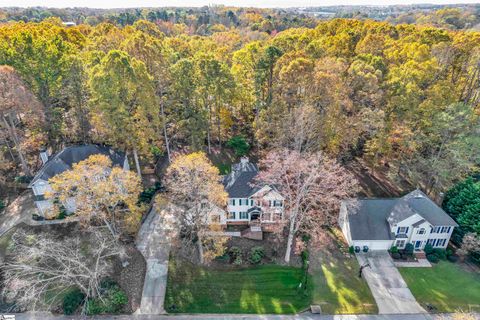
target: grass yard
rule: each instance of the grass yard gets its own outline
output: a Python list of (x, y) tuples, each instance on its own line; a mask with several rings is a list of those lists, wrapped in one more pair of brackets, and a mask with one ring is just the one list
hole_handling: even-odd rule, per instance
[(263, 265), (255, 267), (237, 269), (215, 270), (199, 267), (180, 260), (170, 259), (168, 282), (165, 305), (168, 312), (195, 313), (242, 313), (265, 314), (290, 314), (300, 312), (308, 308), (311, 300), (311, 295), (309, 291), (305, 294), (297, 288), (302, 278), (303, 273), (301, 269), (274, 265)]
[(355, 257), (350, 257), (343, 254), (348, 250), (345, 245), (341, 240), (341, 235), (335, 233), (339, 230), (333, 230), (324, 234), (321, 240), (321, 249), (316, 251), (312, 251), (310, 257), (312, 266), (310, 270), (313, 276), (314, 287), (313, 296), (313, 304), (317, 304), (321, 306), (323, 312), (327, 314), (351, 314), (355, 313), (368, 314), (377, 313), (378, 311), (375, 301), (366, 281), (358, 277), (359, 266)]
[(466, 311), (470, 310), (480, 312), (480, 274), (467, 271), (461, 268), (458, 264), (443, 261), (430, 268), (399, 268), (401, 274), (419, 303), (423, 305), (430, 304), (434, 306), (438, 312), (452, 312), (459, 309)]

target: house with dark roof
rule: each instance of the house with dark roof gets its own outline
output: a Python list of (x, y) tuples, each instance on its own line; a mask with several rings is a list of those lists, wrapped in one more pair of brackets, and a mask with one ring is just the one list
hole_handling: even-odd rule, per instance
[(362, 248), (366, 246), (371, 250), (389, 250), (393, 245), (401, 249), (405, 248), (406, 244), (411, 243), (416, 251), (422, 251), (427, 243), (437, 248), (446, 248), (454, 228), (458, 225), (448, 214), (421, 191), (417, 189), (400, 198), (384, 199), (355, 199), (342, 201), (340, 210), (339, 223), (343, 233), (349, 245)]
[[(125, 170), (129, 170), (129, 165), (127, 156), (123, 153), (115, 151), (108, 147), (96, 145), (80, 145), (67, 147), (51, 157), (45, 149), (39, 154), (43, 164), (28, 186), (32, 191), (35, 196), (35, 203), (41, 216), (46, 217), (52, 214), (53, 204), (52, 199), (46, 199), (45, 195), (52, 190), (48, 180), (65, 171), (72, 169), (73, 165), (81, 161), (85, 160), (92, 155), (101, 154), (108, 156), (112, 162), (113, 165), (121, 167)], [(75, 212), (75, 204), (73, 199), (69, 199), (63, 205), (68, 212)]]
[(257, 166), (249, 161), (248, 157), (242, 157), (239, 163), (233, 165), (230, 173), (224, 177), (223, 182), (224, 186), (229, 198), (227, 206), (226, 217), (219, 219), (227, 225), (249, 225), (250, 231), (257, 232), (269, 229), (269, 227), (279, 222), (283, 221), (284, 203), (284, 198), (275, 187), (255, 181), (258, 171)]

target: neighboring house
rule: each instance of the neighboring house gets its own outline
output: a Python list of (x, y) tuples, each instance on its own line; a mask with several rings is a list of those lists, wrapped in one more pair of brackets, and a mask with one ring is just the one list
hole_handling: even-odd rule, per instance
[[(53, 156), (49, 156), (48, 151), (42, 151), (39, 156), (44, 164), (27, 187), (31, 188), (35, 196), (35, 203), (42, 217), (48, 217), (52, 213), (53, 205), (53, 200), (45, 198), (46, 193), (53, 191), (48, 180), (65, 171), (72, 169), (73, 165), (81, 161), (85, 160), (92, 155), (101, 154), (108, 156), (111, 160), (114, 166), (120, 166), (125, 170), (129, 170), (128, 157), (123, 153), (118, 153), (107, 147), (95, 145), (82, 145), (78, 146), (71, 146), (64, 149)], [(75, 212), (75, 203), (74, 199), (69, 199), (63, 204), (67, 212)]]
[(257, 165), (250, 163), (248, 157), (242, 157), (240, 163), (234, 164), (230, 173), (224, 177), (223, 182), (224, 186), (229, 198), (225, 217), (220, 216), (220, 221), (228, 225), (245, 225), (250, 226), (250, 230), (255, 232), (264, 231), (269, 231), (277, 224), (283, 221), (284, 203), (284, 197), (278, 192), (274, 186), (263, 184), (259, 184), (254, 180), (258, 173)]
[(400, 249), (404, 249), (406, 244), (411, 243), (416, 251), (422, 251), (427, 242), (436, 248), (446, 248), (454, 228), (458, 225), (450, 216), (421, 191), (417, 189), (400, 198), (388, 199), (359, 199), (342, 201), (340, 210), (339, 223), (349, 245), (362, 248), (366, 246), (371, 250), (386, 250), (395, 245)]

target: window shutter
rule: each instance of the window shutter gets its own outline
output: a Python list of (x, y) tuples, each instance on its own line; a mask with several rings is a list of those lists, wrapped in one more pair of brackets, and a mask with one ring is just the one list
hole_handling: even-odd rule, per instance
[(406, 227), (405, 234), (408, 234), (409, 227)]
[(232, 199), (232, 205), (235, 206), (235, 199)]
[(400, 227), (398, 227), (397, 230), (397, 234), (401, 233), (400, 232)]

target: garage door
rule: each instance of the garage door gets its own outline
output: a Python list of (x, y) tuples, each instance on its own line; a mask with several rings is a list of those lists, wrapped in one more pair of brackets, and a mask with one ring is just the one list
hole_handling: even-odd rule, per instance
[(355, 240), (354, 242), (354, 246), (358, 246), (363, 249), (363, 246), (368, 246), (370, 251), (371, 250), (389, 250), (392, 245), (392, 241), (388, 240), (389, 241), (383, 241), (379, 240), (375, 241), (361, 240)]

